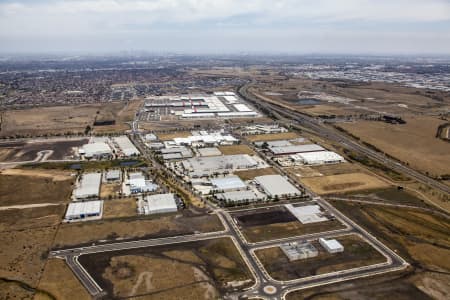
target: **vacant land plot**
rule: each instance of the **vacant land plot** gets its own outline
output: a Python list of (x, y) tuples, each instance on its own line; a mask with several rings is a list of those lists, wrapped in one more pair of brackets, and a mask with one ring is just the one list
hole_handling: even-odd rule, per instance
[(101, 185), (100, 192), (100, 197), (103, 199), (113, 198), (117, 197), (121, 189), (121, 184), (119, 183), (105, 183)]
[(46, 159), (53, 160), (60, 160), (71, 156), (75, 154), (73, 150), (74, 147), (78, 147), (88, 142), (88, 139), (79, 138), (77, 139), (55, 139), (54, 141), (44, 140), (38, 140), (23, 142), (0, 142), (0, 161), (5, 162), (31, 161), (37, 159), (38, 152), (46, 150), (51, 150), (52, 154), (46, 157)]
[(21, 208), (0, 210), (0, 231), (20, 230), (34, 228), (38, 228), (50, 226), (57, 226), (61, 221), (66, 209), (66, 204), (57, 204), (55, 205), (51, 205), (40, 207)]
[(228, 146), (222, 146), (218, 147), (220, 151), (221, 151), (223, 155), (227, 155), (244, 154), (254, 155), (255, 153), (249, 146), (245, 145), (232, 145)]
[(64, 260), (58, 259), (51, 259), (47, 261), (43, 274), (39, 282), (38, 289), (42, 291), (37, 293), (34, 299), (37, 300), (48, 300), (52, 299), (65, 300), (72, 300), (76, 294), (76, 299), (85, 300), (91, 299), (91, 297), (66, 264)]
[[(62, 173), (59, 175), (44, 172), (37, 176), (26, 176), (30, 173), (22, 173), (19, 171), (7, 170), (0, 173), (0, 206), (7, 206), (27, 204), (46, 203), (68, 203), (72, 190), (73, 178)], [(27, 174), (25, 175), (12, 175), (14, 174)], [(59, 179), (66, 178), (66, 180), (54, 180)]]
[(393, 125), (382, 122), (361, 121), (353, 123), (339, 125), (352, 134), (373, 145), (379, 149), (419, 170), (435, 175), (450, 174), (450, 158), (449, 151), (450, 147), (448, 143), (440, 139), (435, 137), (438, 126), (444, 122), (436, 118), (421, 116), (413, 116), (405, 118), (408, 124), (400, 125)]
[(126, 199), (120, 199), (110, 200), (104, 201), (103, 214), (103, 218), (112, 218), (127, 217), (136, 216), (137, 212), (137, 208), (136, 199), (132, 198), (128, 198)]
[(250, 273), (231, 239), (223, 238), (213, 240), (153, 247), (123, 251), (93, 254), (80, 257), (80, 261), (97, 282), (108, 292), (109, 297), (124, 297), (143, 296), (154, 299), (217, 299), (219, 294), (225, 292), (229, 289), (229, 283), (241, 281), (245, 282), (242, 286), (248, 286), (253, 281)]
[(256, 251), (256, 254), (270, 275), (277, 280), (292, 280), (309, 276), (317, 275), (364, 266), (385, 262), (386, 258), (374, 248), (356, 235), (337, 237), (336, 239), (344, 246), (344, 252), (340, 253), (331, 254), (321, 247), (317, 240), (312, 243), (319, 251), (319, 255), (316, 257), (298, 260), (291, 262), (279, 247), (269, 248)]
[(306, 166), (298, 166), (300, 167), (295, 167), (285, 168), (285, 170), (294, 176), (299, 178), (306, 177), (312, 177), (323, 176), (323, 174), (316, 170), (310, 167)]
[(245, 136), (246, 139), (251, 142), (268, 141), (280, 140), (289, 139), (294, 139), (299, 137), (298, 133), (292, 132), (286, 132), (284, 133), (269, 134), (251, 135)]
[(176, 138), (185, 138), (190, 136), (193, 134), (189, 131), (175, 131), (177, 132), (165, 133), (158, 133), (157, 136), (160, 140), (164, 141), (168, 141), (173, 139)]
[(428, 208), (432, 207), (423, 200), (416, 195), (411, 192), (403, 190), (399, 190), (393, 187), (394, 188), (390, 188), (378, 190), (374, 190), (369, 192), (363, 193), (356, 192), (351, 194), (345, 195), (350, 198), (357, 199), (375, 201), (390, 203), (398, 204), (419, 206)]
[(164, 237), (185, 234), (191, 234), (195, 232), (209, 232), (223, 230), (223, 226), (217, 216), (213, 215), (183, 216), (173, 214), (166, 216), (144, 217), (138, 218), (95, 221), (91, 222), (81, 223), (62, 224), (59, 228), (58, 232), (55, 238), (55, 248), (102, 241), (113, 241), (117, 239), (148, 238)]
[(253, 179), (258, 176), (278, 174), (276, 170), (272, 168), (263, 168), (261, 169), (256, 169), (239, 171), (235, 171), (234, 174), (238, 176), (243, 180), (249, 180)]
[(321, 165), (310, 167), (318, 172), (319, 172), (325, 176), (332, 175), (346, 174), (360, 172), (362, 169), (355, 164), (351, 163), (340, 163), (338, 164), (331, 164)]
[(389, 185), (383, 181), (373, 176), (371, 176), (365, 173), (352, 173), (350, 174), (345, 174), (317, 177), (305, 178), (301, 179), (301, 183), (302, 182), (316, 193), (323, 195), (324, 194), (343, 193), (355, 191), (367, 190), (385, 188), (389, 187)]
[(252, 210), (248, 210), (240, 212), (232, 213), (233, 216), (237, 221), (241, 231), (249, 242), (257, 242), (301, 235), (334, 230), (346, 228), (339, 221), (333, 220), (322, 222), (306, 224), (303, 224), (296, 219), (284, 206), (279, 206), (274, 208), (268, 208)]

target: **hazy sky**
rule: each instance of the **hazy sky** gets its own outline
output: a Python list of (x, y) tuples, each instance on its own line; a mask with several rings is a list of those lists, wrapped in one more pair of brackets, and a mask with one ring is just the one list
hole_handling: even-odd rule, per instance
[(58, 52), (62, 51), (85, 52), (117, 52), (127, 50), (142, 50), (158, 52), (181, 52), (214, 53), (241, 52), (304, 53), (395, 54), (450, 54), (450, 0), (159, 0), (103, 0), (95, 1), (81, 0), (77, 1), (39, 0), (0, 0), (0, 52)]

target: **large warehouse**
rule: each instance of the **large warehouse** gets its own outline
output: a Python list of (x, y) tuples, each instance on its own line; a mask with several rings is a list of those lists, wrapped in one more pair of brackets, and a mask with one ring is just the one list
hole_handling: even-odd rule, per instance
[(144, 199), (144, 214), (157, 214), (162, 213), (177, 212), (177, 206), (174, 194), (170, 193), (164, 194), (159, 194), (147, 196)]
[(346, 161), (343, 157), (336, 153), (331, 151), (321, 151), (317, 152), (314, 152), (300, 153), (293, 155), (291, 155), (291, 158), (295, 161), (300, 161), (305, 165), (309, 165), (332, 164), (344, 162)]
[(334, 239), (327, 240), (323, 238), (319, 238), (319, 243), (330, 253), (336, 253), (343, 252), (344, 250), (344, 246), (336, 240)]
[(79, 154), (84, 156), (84, 158), (89, 159), (108, 159), (112, 157), (112, 151), (108, 144), (104, 142), (95, 142), (93, 143), (89, 143), (84, 145), (78, 150)]
[(225, 176), (227, 177), (219, 178), (215, 178), (210, 180), (212, 185), (213, 190), (218, 191), (225, 191), (223, 192), (229, 191), (238, 190), (247, 188), (246, 184), (237, 176)]
[(98, 198), (99, 196), (101, 182), (101, 178), (102, 174), (100, 173), (85, 173), (87, 174), (82, 174), (77, 186), (73, 193), (75, 200), (81, 200), (91, 198)]
[(311, 205), (295, 206), (291, 204), (286, 204), (285, 207), (303, 224), (307, 224), (320, 222), (327, 221), (329, 220), (325, 213), (319, 205)]
[(301, 192), (287, 180), (287, 179), (280, 175), (267, 175), (255, 177), (255, 181), (264, 191), (269, 197), (290, 197), (294, 196), (301, 195)]
[(270, 148), (270, 151), (275, 155), (287, 155), (299, 153), (314, 152), (321, 151), (325, 151), (325, 149), (319, 145), (315, 144), (308, 144), (304, 145), (291, 145), (274, 147)]
[(209, 157), (198, 157), (192, 158), (182, 161), (183, 169), (193, 177), (198, 177), (209, 176), (215, 173), (222, 173), (229, 172), (235, 170), (244, 169), (259, 168), (259, 163), (253, 158), (247, 154), (240, 154), (236, 155), (215, 156)]
[(102, 214), (103, 206), (103, 201), (88, 201), (84, 202), (78, 202), (70, 203), (66, 212), (65, 219), (66, 221), (86, 219), (94, 219), (101, 218)]
[(254, 191), (250, 190), (245, 190), (241, 191), (233, 191), (222, 193), (216, 194), (215, 197), (219, 200), (226, 202), (235, 204), (248, 202), (252, 202), (265, 199), (266, 198), (261, 195), (263, 194), (257, 195)]
[(120, 136), (118, 137), (114, 137), (113, 139), (114, 143), (118, 146), (122, 154), (127, 157), (132, 156), (136, 156), (141, 155), (139, 151), (130, 140), (127, 136)]

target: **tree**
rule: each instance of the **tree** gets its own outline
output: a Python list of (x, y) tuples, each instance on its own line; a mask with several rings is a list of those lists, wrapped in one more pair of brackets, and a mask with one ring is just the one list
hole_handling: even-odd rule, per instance
[(84, 131), (85, 135), (88, 135), (91, 131), (92, 129), (90, 125), (87, 125)]

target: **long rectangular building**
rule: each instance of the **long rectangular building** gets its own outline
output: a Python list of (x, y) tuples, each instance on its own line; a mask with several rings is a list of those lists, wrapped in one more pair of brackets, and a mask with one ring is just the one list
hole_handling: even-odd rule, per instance
[(128, 157), (131, 156), (135, 156), (140, 155), (139, 151), (130, 140), (127, 136), (120, 136), (118, 137), (114, 137), (113, 140), (116, 143), (123, 155)]
[(101, 178), (102, 174), (100, 173), (85, 173), (87, 174), (82, 174), (77, 187), (73, 192), (75, 200), (79, 200), (91, 198), (98, 198), (99, 196), (101, 182)]
[(254, 179), (260, 186), (269, 197), (290, 197), (294, 196), (301, 195), (301, 192), (285, 178), (280, 175), (265, 175), (263, 176), (259, 176)]
[(103, 201), (88, 201), (84, 202), (75, 202), (69, 204), (65, 216), (65, 220), (68, 221), (75, 220), (79, 220), (89, 218), (101, 217), (103, 208)]
[(325, 151), (326, 149), (316, 144), (307, 144), (305, 145), (290, 145), (270, 148), (270, 151), (275, 155), (286, 155), (293, 154), (310, 152)]

